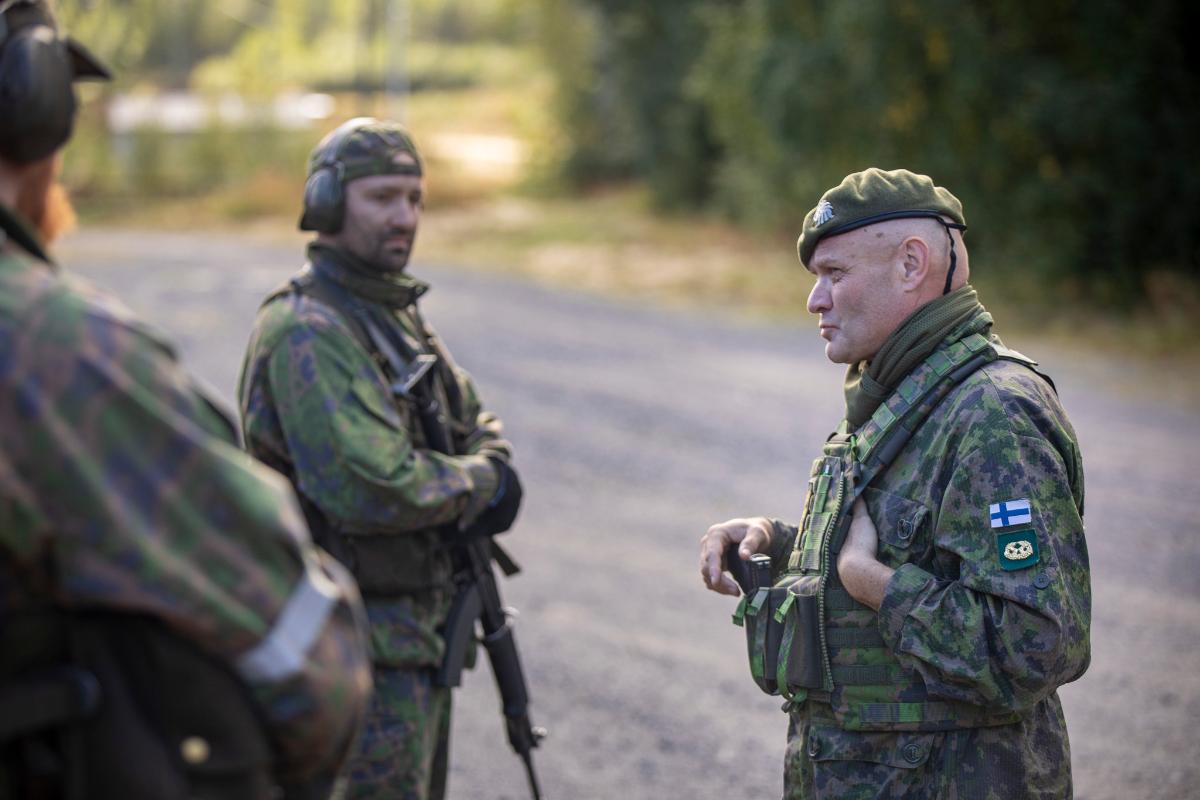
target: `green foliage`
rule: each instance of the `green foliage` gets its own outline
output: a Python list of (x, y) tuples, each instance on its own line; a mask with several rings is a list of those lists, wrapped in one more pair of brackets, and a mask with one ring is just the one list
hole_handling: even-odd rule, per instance
[[(379, 88), (385, 82), (388, 71), (400, 68), (401, 58), (413, 73), (408, 83), (442, 86), (485, 80), (510, 62), (494, 45), (510, 46), (527, 40), (535, 26), (528, 4), (515, 0), (222, 0), (212, 3), (189, 0), (58, 0), (56, 7), (63, 25), (115, 67), (120, 84), (148, 81), (177, 88), (228, 89), (263, 95), (289, 85)], [(429, 52), (431, 42), (444, 46), (436, 55)]]
[(569, 0), (540, 0), (539, 37), (545, 57), (553, 69), (557, 84), (554, 103), (562, 138), (551, 146), (563, 176), (571, 183), (585, 184), (616, 177), (629, 177), (636, 169), (638, 128), (626, 104), (612, 85), (612, 77), (607, 73), (601, 16), (592, 9)]
[[(586, 52), (595, 80), (564, 82), (562, 108), (599, 118), (599, 108), (617, 108), (623, 122), (601, 140), (578, 136), (566, 164), (599, 163), (609, 169), (575, 172), (583, 180), (619, 176), (623, 171), (648, 179), (662, 205), (710, 207), (757, 227), (795, 227), (824, 189), (864, 166), (905, 167), (932, 175), (963, 199), (971, 229), (969, 241), (985, 262), (1029, 280), (1034, 296), (1054, 282), (1060, 289), (1106, 300), (1133, 300), (1162, 271), (1200, 273), (1200, 147), (1200, 66), (1186, 48), (1183, 4), (1169, 0), (1146, 0), (1133, 6), (1121, 0), (867, 0), (837, 3), (818, 0), (678, 0), (652, 4), (621, 0), (559, 1), (591, 12)], [(604, 163), (597, 150), (622, 157)]]
[(192, 69), (207, 58), (229, 50), (247, 30), (263, 23), (269, 15), (270, 6), (258, 0), (228, 0), (215, 4), (177, 0), (57, 0), (55, 7), (62, 26), (97, 53), (116, 70), (119, 83), (148, 79), (178, 88), (186, 85)]
[(648, 180), (661, 207), (700, 205), (711, 183), (704, 167), (715, 156), (714, 144), (707, 129), (708, 116), (700, 103), (680, 90), (691, 67), (701, 35), (701, 19), (691, 12), (696, 4), (690, 0), (661, 0), (652, 4), (631, 0), (592, 0), (578, 5), (568, 0), (543, 0), (543, 41), (560, 81), (560, 115), (571, 145), (563, 166), (570, 179), (584, 182), (638, 175)]
[(213, 125), (188, 134), (171, 133), (153, 128), (143, 128), (119, 135), (109, 134), (98, 114), (85, 114), (80, 120), (70, 145), (65, 151), (64, 175), (67, 182), (86, 205), (94, 199), (118, 204), (148, 198), (198, 195), (220, 187), (244, 182), (259, 173), (279, 173), (302, 176), (308, 153), (316, 138), (308, 130), (286, 130), (268, 126), (229, 128)]
[[(221, 0), (212, 4), (185, 0), (58, 0), (56, 7), (61, 24), (113, 67), (117, 79), (111, 84), (80, 84), (82, 106), (72, 145), (67, 149), (64, 176), (89, 213), (134, 205), (138, 199), (216, 197), (232, 216), (278, 206), (268, 197), (273, 188), (287, 188), (289, 205), (297, 202), (289, 175), (302, 177), (309, 149), (334, 122), (355, 114), (410, 109), (417, 105), (410, 96), (402, 107), (379, 97), (382, 89), (424, 93), (421, 98), (445, 95), (425, 90), (527, 86), (529, 74), (544, 69), (530, 47), (515, 44), (533, 35), (532, 10), (518, 0)], [(106, 116), (115, 99), (152, 95), (163, 89), (189, 89), (188, 98), (208, 103), (209, 118), (182, 131), (144, 127), (111, 131)], [(275, 123), (269, 110), (285, 90), (312, 90), (336, 93), (334, 119), (293, 130), (296, 121)], [(214, 113), (225, 96), (233, 104), (244, 99), (250, 112), (246, 119)], [(456, 109), (456, 102), (442, 102), (442, 108)]]

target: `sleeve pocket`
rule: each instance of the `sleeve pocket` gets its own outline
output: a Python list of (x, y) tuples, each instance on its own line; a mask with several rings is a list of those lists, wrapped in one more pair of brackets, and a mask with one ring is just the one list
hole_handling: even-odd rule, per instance
[(350, 387), (350, 399), (368, 414), (389, 427), (399, 431), (404, 429), (404, 422), (401, 417), (401, 413), (395, 402), (391, 402), (381, 394), (378, 384), (367, 378), (360, 376), (354, 378)]

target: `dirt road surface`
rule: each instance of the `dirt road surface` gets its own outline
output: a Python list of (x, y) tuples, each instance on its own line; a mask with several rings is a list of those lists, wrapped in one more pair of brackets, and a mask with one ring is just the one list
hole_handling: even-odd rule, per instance
[[(526, 505), (509, 545), (526, 572), (502, 586), (506, 601), (521, 609), (518, 636), (532, 688), (534, 720), (552, 732), (536, 757), (547, 799), (771, 798), (780, 796), (785, 721), (777, 700), (760, 694), (748, 676), (741, 631), (730, 624), (733, 600), (703, 591), (697, 568), (697, 541), (709, 524), (748, 513), (797, 518), (807, 464), (840, 411), (841, 369), (825, 362), (812, 320), (771, 327), (698, 312), (671, 312), (418, 262), (413, 272), (433, 282), (427, 312), (461, 363), (474, 374), (489, 405), (505, 419), (527, 490)], [(1082, 442), (1087, 480), (1087, 526), (1094, 593), (1092, 665), (1085, 677), (1061, 690), (1070, 725), (1077, 798), (1091, 800), (1200, 797), (1200, 552), (1200, 413), (1165, 401), (1155, 386), (1128, 391), (1135, 366), (1095, 354), (1054, 352), (1033, 339), (1008, 342), (1039, 358), (1057, 382)], [(114, 291), (178, 342), (185, 362), (231, 402), (241, 354), (259, 299), (300, 264), (301, 245), (242, 236), (83, 230), (65, 241), (57, 252), (70, 269)], [(528, 797), (520, 764), (507, 749), (490, 672), (481, 667), (456, 697), (450, 794), (458, 798)]]

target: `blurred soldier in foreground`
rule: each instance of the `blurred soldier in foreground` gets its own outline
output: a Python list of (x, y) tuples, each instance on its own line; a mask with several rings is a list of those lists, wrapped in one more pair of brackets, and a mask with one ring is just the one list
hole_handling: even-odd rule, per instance
[(236, 429), (179, 367), (170, 345), (111, 298), (62, 273), (44, 249), (71, 220), (71, 208), (55, 177), (75, 113), (74, 79), (108, 77), (108, 72), (78, 44), (59, 34), (43, 2), (11, 0), (0, 4), (0, 422), (0, 798), (253, 798), (326, 796), (363, 720), (370, 689), (362, 608), (350, 576), (312, 544), (293, 493), (285, 480), (237, 449)]
[(851, 175), (824, 195), (805, 221), (798, 245), (800, 260), (816, 277), (807, 308), (818, 316), (829, 360), (847, 364), (846, 416), (813, 464), (799, 527), (763, 518), (735, 519), (710, 528), (701, 541), (701, 570), (708, 589), (736, 596), (735, 576), (745, 593), (734, 619), (746, 628), (752, 673), (761, 689), (784, 696), (791, 717), (785, 769), (786, 798), (1070, 798), (1072, 791), (1068, 737), (1056, 688), (1081, 676), (1089, 662), (1090, 585), (1083, 521), (1083, 472), (1076, 436), (1048, 378), (991, 332), (992, 320), (969, 285), (962, 206), (955, 197), (923, 175), (873, 169)]
[(456, 539), (501, 533), (512, 525), (522, 494), (498, 418), (484, 411), (469, 376), (457, 367), (418, 309), (418, 300), (430, 287), (406, 273), (423, 203), (422, 161), (406, 131), (396, 124), (361, 118), (347, 122), (324, 138), (312, 152), (300, 228), (317, 232), (300, 273), (265, 300), (251, 336), (238, 388), (243, 429), (249, 451), (293, 480), (317, 541), (351, 568), (363, 593), (369, 617), (376, 692), (361, 745), (347, 770), (349, 798), (441, 798), (445, 791), (451, 696), (437, 672), (447, 652), (443, 634), (455, 593), (451, 547)]

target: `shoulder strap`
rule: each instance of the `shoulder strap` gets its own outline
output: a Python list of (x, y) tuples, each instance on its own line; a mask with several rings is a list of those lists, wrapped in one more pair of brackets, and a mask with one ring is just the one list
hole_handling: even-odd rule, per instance
[(991, 346), (996, 352), (998, 359), (1010, 361), (1021, 364), (1028, 368), (1046, 381), (1057, 395), (1057, 388), (1052, 378), (1046, 373), (1038, 368), (1038, 362), (1013, 349), (1007, 347), (997, 341), (992, 341)]
[(296, 294), (311, 297), (332, 308), (349, 328), (357, 341), (374, 359), (375, 355), (373, 344), (360, 316), (354, 307), (353, 298), (327, 280), (319, 280), (310, 261), (300, 271), (266, 297), (263, 302), (264, 306), (276, 299), (289, 294)]
[[(376, 363), (387, 378), (394, 394), (414, 402), (429, 447), (443, 453), (455, 455), (454, 439), (442, 423), (442, 409), (428, 378), (440, 361), (437, 349), (432, 353), (422, 353), (414, 350), (395, 329), (395, 324), (379, 324), (365, 305), (336, 283), (323, 277), (310, 264), (290, 281), (291, 291), (318, 299), (335, 310), (346, 321), (358, 342)], [(429, 343), (428, 334), (418, 320), (418, 333)]]
[(1037, 362), (995, 340), (978, 333), (936, 351), (903, 380), (891, 397), (878, 407), (870, 419), (855, 434), (846, 434), (844, 422), (831, 441), (842, 437), (853, 450), (855, 472), (853, 497), (857, 497), (875, 477), (884, 472), (937, 405), (955, 387), (981, 367), (996, 360), (1007, 360), (1023, 365), (1047, 381), (1056, 392), (1052, 379), (1036, 368)]
[(279, 297), (289, 294), (299, 294), (313, 298), (333, 309), (348, 327), (357, 342), (377, 365), (391, 384), (392, 390), (402, 396), (409, 396), (413, 389), (436, 362), (436, 356), (415, 353), (399, 336), (387, 336), (373, 320), (367, 308), (347, 291), (328, 279), (322, 279), (309, 263), (297, 274), (266, 298), (264, 305)]
[(847, 443), (853, 454), (853, 482), (852, 497), (858, 497), (876, 476), (884, 472), (942, 399), (955, 387), (981, 367), (999, 358), (994, 344), (981, 334), (974, 334), (947, 347), (937, 350), (907, 376), (888, 399), (878, 407), (870, 419), (855, 433), (846, 435)]

